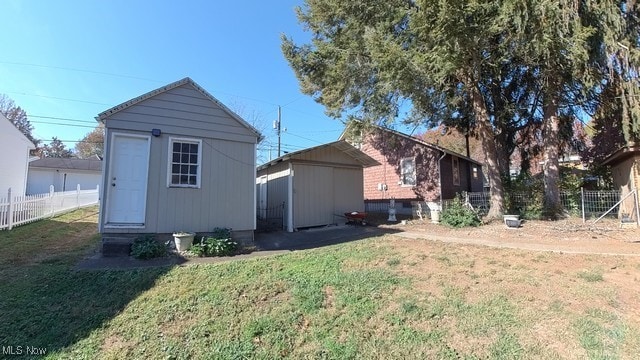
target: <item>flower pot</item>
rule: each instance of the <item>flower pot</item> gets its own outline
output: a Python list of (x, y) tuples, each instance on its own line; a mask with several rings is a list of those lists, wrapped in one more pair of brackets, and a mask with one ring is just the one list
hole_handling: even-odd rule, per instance
[(506, 226), (510, 228), (516, 228), (520, 227), (522, 220), (521, 220), (516, 217), (506, 218), (505, 216), (504, 221)]
[(181, 252), (186, 251), (190, 248), (193, 243), (194, 237), (195, 237), (195, 233), (174, 233), (173, 235), (176, 248), (177, 251)]
[(440, 210), (432, 210), (430, 211), (431, 215), (431, 222), (436, 224), (440, 222)]

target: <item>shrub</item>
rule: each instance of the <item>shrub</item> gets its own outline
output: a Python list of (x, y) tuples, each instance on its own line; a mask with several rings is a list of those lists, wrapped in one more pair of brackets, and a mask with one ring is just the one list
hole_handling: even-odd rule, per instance
[(203, 239), (204, 250), (206, 256), (228, 256), (233, 255), (237, 248), (237, 243), (233, 241), (229, 238), (222, 238), (208, 237), (205, 239)]
[(231, 256), (237, 251), (238, 247), (237, 243), (231, 240), (231, 229), (225, 228), (216, 228), (212, 231), (212, 235), (208, 237), (202, 237), (199, 243), (193, 245), (188, 252), (192, 255), (200, 257), (205, 256)]
[(464, 205), (459, 197), (456, 197), (451, 204), (442, 211), (441, 220), (443, 224), (456, 228), (472, 226), (477, 226), (481, 223), (477, 213), (470, 208)]
[(155, 241), (154, 237), (150, 235), (145, 235), (135, 239), (132, 245), (130, 255), (137, 259), (148, 259), (165, 256), (167, 253), (166, 247), (162, 244)]

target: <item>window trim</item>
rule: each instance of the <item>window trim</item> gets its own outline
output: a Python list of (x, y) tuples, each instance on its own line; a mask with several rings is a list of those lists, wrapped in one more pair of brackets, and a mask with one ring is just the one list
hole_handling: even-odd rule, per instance
[[(404, 187), (413, 187), (417, 186), (417, 174), (416, 169), (417, 167), (416, 162), (416, 158), (414, 157), (405, 157), (407, 158), (402, 158), (400, 161), (400, 178), (401, 186)], [(414, 184), (410, 184), (406, 183), (405, 182), (404, 176), (405, 174), (403, 170), (403, 164), (407, 161), (412, 161), (413, 163), (413, 174)]]
[(459, 158), (455, 156), (452, 156), (452, 182), (454, 186), (459, 186), (460, 184), (460, 173)]
[[(168, 142), (167, 174), (167, 188), (201, 188), (202, 158), (202, 139), (179, 137), (169, 137)], [(198, 157), (196, 179), (196, 185), (184, 184), (172, 184), (173, 146), (174, 142), (190, 143), (194, 144), (198, 144), (198, 151), (197, 155)]]

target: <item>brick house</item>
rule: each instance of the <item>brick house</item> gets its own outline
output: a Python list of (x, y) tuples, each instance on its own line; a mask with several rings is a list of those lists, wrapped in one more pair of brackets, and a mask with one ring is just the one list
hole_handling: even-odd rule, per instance
[(479, 192), (483, 190), (482, 164), (470, 158), (394, 130), (374, 125), (365, 129), (352, 130), (348, 127), (339, 138), (348, 140), (382, 165), (364, 168), (364, 197), (369, 209), (374, 208), (376, 203), (383, 205), (394, 199), (399, 212), (408, 212), (416, 201), (436, 202), (454, 198), (456, 194), (466, 191), (471, 192)]

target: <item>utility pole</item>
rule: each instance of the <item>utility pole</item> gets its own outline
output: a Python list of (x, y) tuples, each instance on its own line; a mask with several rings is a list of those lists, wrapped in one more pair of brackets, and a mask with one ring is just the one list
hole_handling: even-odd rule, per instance
[(276, 121), (274, 121), (273, 127), (276, 131), (278, 138), (277, 158), (281, 156), (281, 108), (282, 107), (278, 106), (278, 117)]

